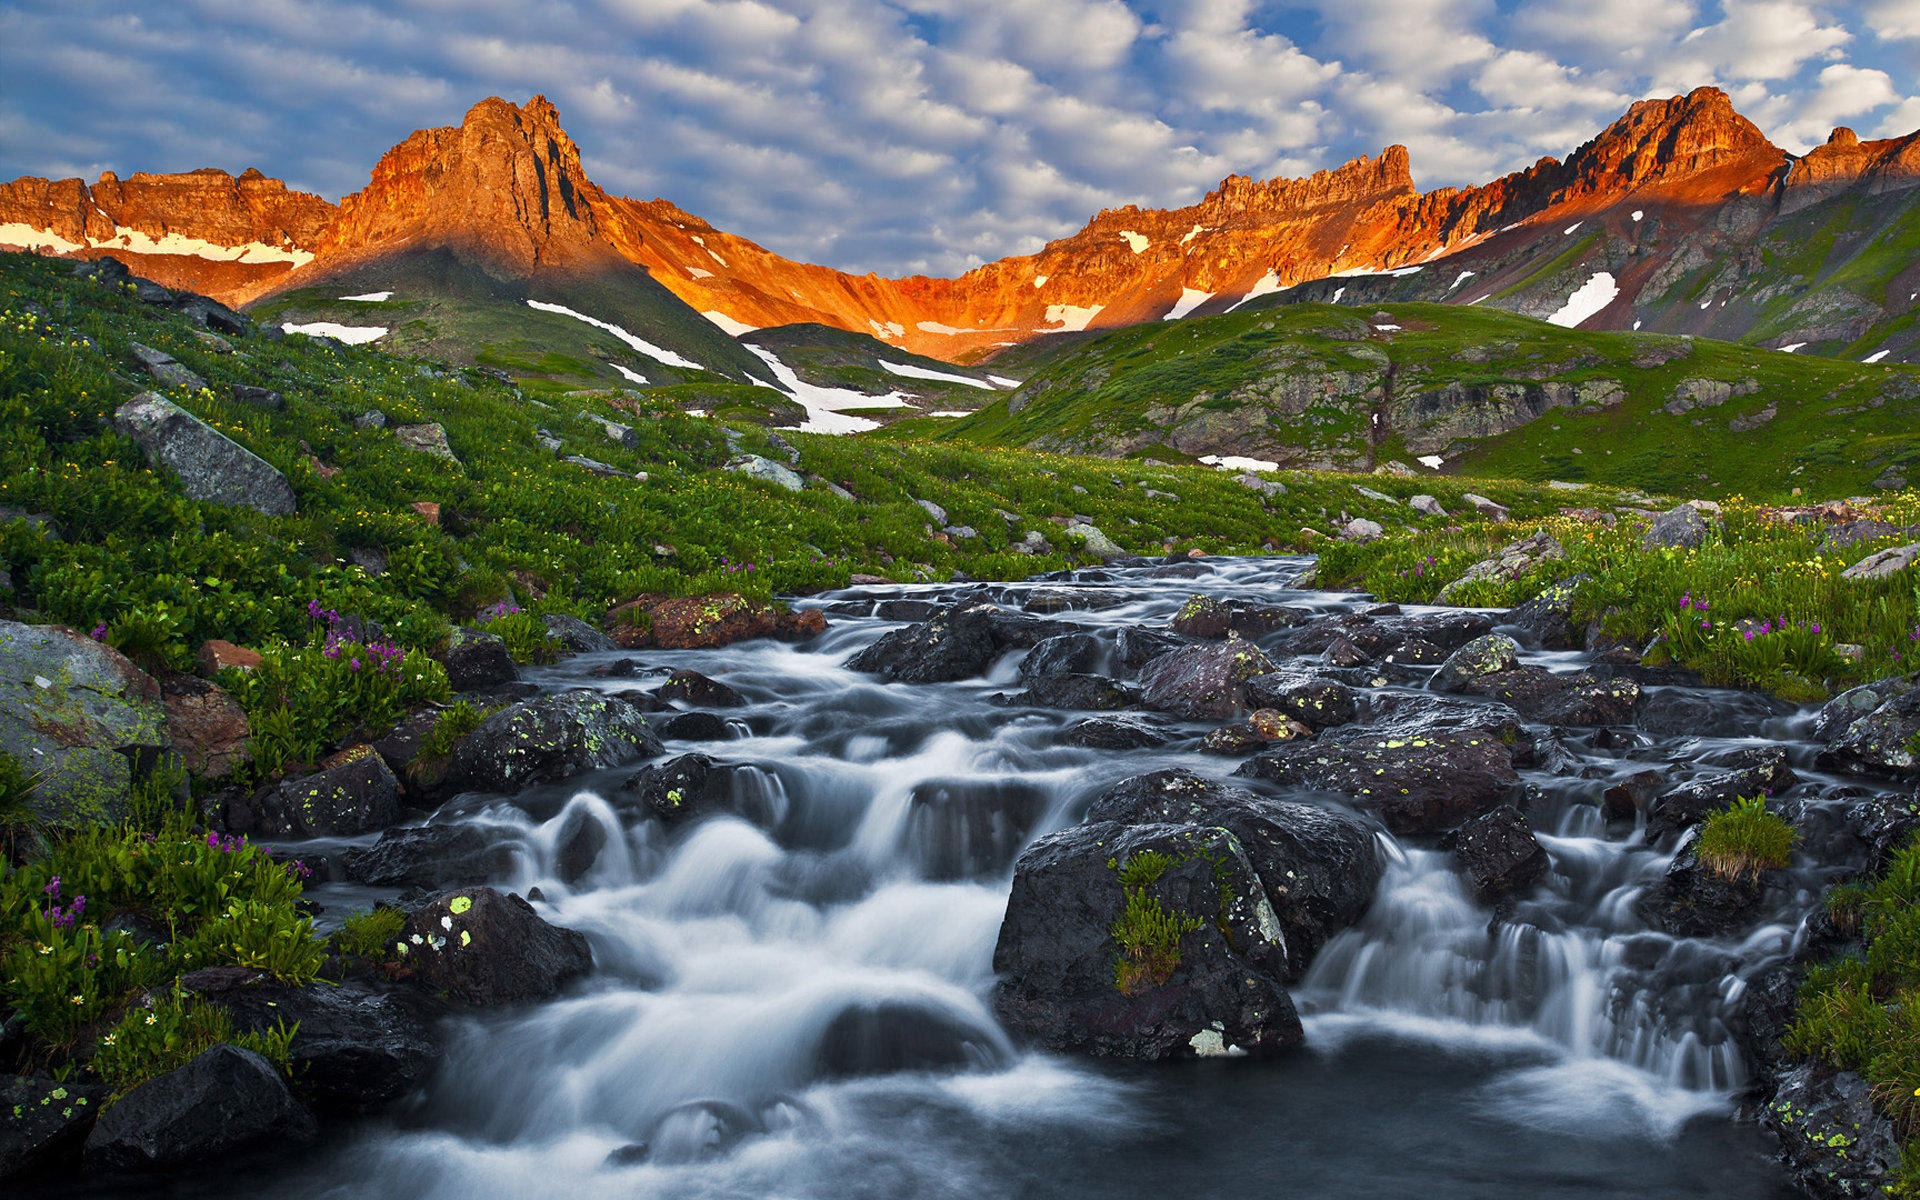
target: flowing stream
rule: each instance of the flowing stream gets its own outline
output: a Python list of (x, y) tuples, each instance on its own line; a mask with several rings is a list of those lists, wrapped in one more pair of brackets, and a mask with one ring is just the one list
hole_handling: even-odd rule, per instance
[[(1671, 850), (1604, 821), (1597, 797), (1614, 777), (1658, 765), (1683, 778), (1746, 745), (1794, 740), (1802, 718), (1747, 719), (1737, 694), (1696, 690), (1704, 731), (1596, 749), (1590, 731), (1566, 735), (1572, 763), (1526, 776), (1540, 791), (1529, 813), (1552, 867), (1498, 922), (1463, 890), (1444, 853), (1379, 835), (1387, 870), (1369, 915), (1328, 944), (1296, 991), (1310, 1049), (1282, 1060), (1128, 1065), (1024, 1051), (991, 1015), (992, 956), (1012, 869), (955, 879), (954, 863), (974, 855), (936, 815), (942, 795), (986, 791), (1038, 804), (1037, 836), (1077, 821), (1086, 802), (1115, 780), (1170, 766), (1225, 778), (1237, 762), (1194, 752), (1199, 724), (1166, 750), (1088, 750), (1059, 739), (1083, 714), (1000, 707), (988, 697), (1016, 690), (1017, 651), (985, 678), (944, 685), (883, 684), (843, 664), (896, 622), (900, 600), (950, 600), (964, 588), (928, 585), (820, 596), (835, 614), (830, 632), (805, 648), (760, 641), (708, 652), (640, 652), (647, 669), (692, 667), (745, 693), (728, 740), (667, 746), (758, 766), (736, 780), (762, 822), (717, 817), (674, 831), (619, 815), (607, 799), (632, 767), (513, 797), (460, 797), (434, 818), (478, 823), (516, 847), (516, 872), (497, 886), (540, 890), (542, 915), (590, 937), (597, 970), (559, 999), (526, 1010), (454, 1019), (450, 1055), (422, 1098), (398, 1113), (349, 1126), (257, 1187), (226, 1180), (219, 1195), (466, 1200), (500, 1197), (1065, 1198), (1165, 1197), (1721, 1197), (1751, 1200), (1790, 1196), (1758, 1133), (1732, 1116), (1744, 1069), (1726, 1026), (1747, 972), (1790, 945), (1790, 911), (1736, 943), (1671, 938), (1645, 929), (1632, 900), (1665, 870)], [(1092, 627), (1163, 623), (1195, 591), (1346, 611), (1358, 598), (1284, 590), (1300, 559), (1208, 560), (1198, 579), (1140, 567), (978, 589), (1015, 606), (1039, 588), (1084, 592), (1091, 606), (1054, 615)], [(568, 887), (556, 863), (562, 830), (584, 819), (604, 825), (609, 841), (590, 872)], [(536, 673), (542, 687), (634, 687), (586, 673), (614, 655), (587, 655)], [(335, 917), (372, 893), (326, 884), (314, 892)], [(1536, 654), (1530, 660), (1572, 671), (1584, 656)]]

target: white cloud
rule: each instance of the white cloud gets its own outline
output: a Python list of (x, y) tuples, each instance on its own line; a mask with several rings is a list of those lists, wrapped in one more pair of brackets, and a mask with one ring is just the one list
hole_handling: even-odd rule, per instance
[(1820, 70), (1814, 90), (1791, 97), (1774, 97), (1761, 107), (1761, 116), (1777, 118), (1771, 122), (1772, 141), (1799, 154), (1826, 140), (1833, 127), (1871, 113), (1900, 99), (1889, 76), (1882, 71), (1835, 63)]
[(1920, 129), (1920, 95), (1905, 99), (1885, 116), (1877, 127), (1868, 136), (1879, 138), (1893, 138), (1907, 136)]

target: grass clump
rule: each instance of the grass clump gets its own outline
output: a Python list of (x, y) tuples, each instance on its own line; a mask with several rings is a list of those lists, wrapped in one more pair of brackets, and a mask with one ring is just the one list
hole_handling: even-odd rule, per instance
[(1725, 878), (1736, 879), (1756, 876), (1765, 870), (1787, 866), (1797, 834), (1785, 820), (1767, 809), (1764, 796), (1737, 799), (1726, 808), (1710, 815), (1703, 824), (1692, 850), (1698, 861), (1709, 870)]
[(398, 909), (382, 906), (347, 916), (332, 937), (333, 945), (340, 953), (383, 962), (390, 957), (406, 920), (405, 914)]
[(461, 699), (443, 709), (432, 728), (421, 740), (418, 757), (430, 761), (439, 761), (449, 758), (457, 745), (495, 711)]
[(1859, 931), (1864, 951), (1810, 968), (1800, 990), (1797, 1014), (1783, 1042), (1788, 1050), (1861, 1074), (1872, 1086), (1875, 1104), (1890, 1118), (1903, 1142), (1903, 1166), (1889, 1194), (1909, 1200), (1920, 1196), (1920, 835), (1913, 837), (1896, 854), (1880, 878), (1837, 890), (1838, 900), (1829, 897), (1829, 908)]
[(1165, 984), (1181, 961), (1179, 943), (1185, 934), (1201, 927), (1204, 921), (1167, 908), (1147, 891), (1179, 860), (1157, 851), (1147, 850), (1132, 855), (1123, 863), (1110, 859), (1108, 865), (1116, 872), (1126, 901), (1121, 914), (1110, 927), (1110, 934), (1121, 949), (1115, 961), (1114, 987), (1124, 995), (1133, 995)]

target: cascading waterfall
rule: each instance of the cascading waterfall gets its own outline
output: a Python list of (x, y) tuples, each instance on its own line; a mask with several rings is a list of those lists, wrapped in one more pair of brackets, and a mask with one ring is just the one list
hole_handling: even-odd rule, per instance
[[(1498, 915), (1468, 895), (1443, 851), (1378, 838), (1388, 868), (1368, 916), (1323, 948), (1295, 995), (1307, 1020), (1309, 1052), (1283, 1061), (1139, 1066), (1060, 1059), (1013, 1045), (991, 1014), (992, 956), (1018, 849), (1080, 817), (1080, 806), (1113, 781), (1174, 765), (1224, 777), (1234, 763), (1195, 753), (1191, 737), (1160, 750), (1082, 749), (1059, 736), (1083, 715), (992, 705), (993, 693), (1018, 690), (1012, 655), (985, 678), (932, 686), (882, 685), (843, 664), (888, 627), (869, 598), (810, 648), (764, 643), (646, 656), (648, 667), (694, 668), (746, 693), (725, 741), (668, 745), (730, 763), (739, 812), (669, 830), (621, 803), (617, 771), (536, 796), (473, 799), (447, 813), (514, 847), (513, 873), (496, 885), (537, 895), (541, 915), (590, 939), (596, 973), (563, 997), (531, 1009), (452, 1019), (451, 1054), (410, 1110), (363, 1127), (261, 1190), (276, 1197), (780, 1197), (1447, 1196), (1520, 1195), (1769, 1197), (1776, 1185), (1754, 1136), (1728, 1117), (1743, 1072), (1725, 1025), (1744, 970), (1785, 949), (1790, 929), (1769, 924), (1737, 946), (1652, 934), (1633, 914), (1633, 899), (1665, 869), (1671, 850), (1607, 825), (1592, 799), (1604, 782), (1544, 775), (1531, 817), (1553, 865), (1542, 881)], [(1100, 601), (1064, 614), (1089, 628), (1163, 623), (1195, 590), (1342, 610), (1353, 598), (1278, 590), (1297, 560), (1219, 560), (1198, 580), (1114, 570), (1071, 582)], [(586, 655), (540, 673), (543, 686), (599, 686)], [(564, 861), (587, 824), (602, 845), (584, 872)], [(1619, 768), (1612, 756), (1574, 747), (1593, 779)], [(955, 589), (897, 588), (888, 595), (938, 600)], [(1017, 604), (1039, 584), (994, 588)]]

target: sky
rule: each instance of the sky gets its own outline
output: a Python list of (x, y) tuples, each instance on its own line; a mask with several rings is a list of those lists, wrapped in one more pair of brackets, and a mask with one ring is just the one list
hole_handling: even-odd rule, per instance
[(252, 167), (333, 200), (362, 187), (380, 154), (418, 127), (452, 124), (485, 96), (549, 96), (602, 188), (641, 199), (660, 196), (784, 255), (858, 272), (951, 274), (1073, 232), (1101, 207), (1191, 204), (1227, 175), (1300, 175), (1402, 142), (1421, 188), (1484, 182), (1547, 155), (1562, 157), (1637, 101), (1715, 84), (1779, 146), (1802, 153), (1842, 123), (1871, 138), (1920, 130), (1920, 0), (1828, 4), (1785, 0), (704, 0), (379, 0), (0, 0), (0, 178)]

